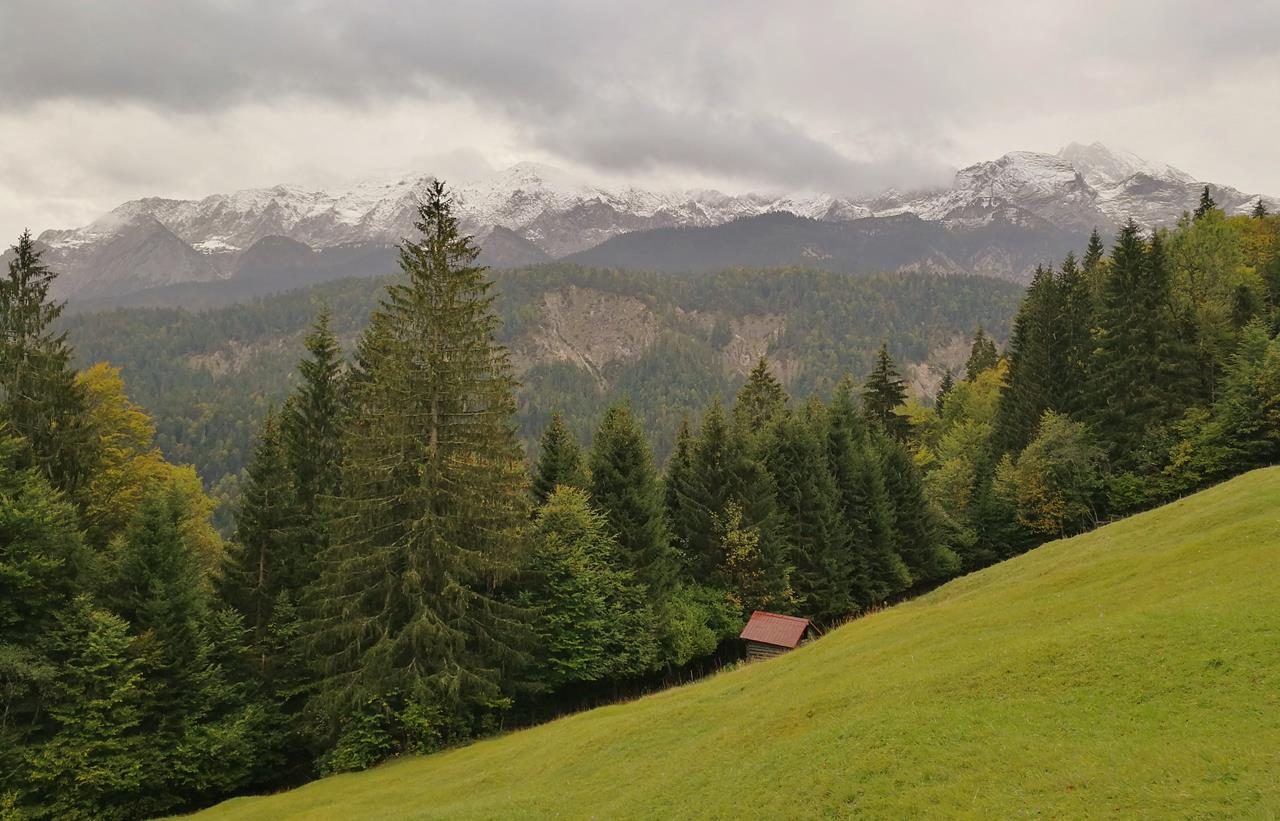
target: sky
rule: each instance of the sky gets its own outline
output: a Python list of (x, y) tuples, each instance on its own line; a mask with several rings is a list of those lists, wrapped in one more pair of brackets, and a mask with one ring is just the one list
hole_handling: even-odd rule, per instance
[(861, 194), (947, 183), (956, 168), (1014, 150), (1055, 151), (1071, 141), (1103, 142), (1249, 192), (1280, 194), (1280, 3), (1275, 0), (985, 2), (918, 0), (828, 2), (531, 0), (431, 2), (392, 0), (1, 0), (0, 22), (0, 241), (22, 230), (80, 226), (127, 199), (145, 196), (189, 197), (279, 183), (329, 189), (363, 178), (411, 172), (468, 180), (521, 161), (545, 162), (605, 183), (623, 181), (643, 186)]

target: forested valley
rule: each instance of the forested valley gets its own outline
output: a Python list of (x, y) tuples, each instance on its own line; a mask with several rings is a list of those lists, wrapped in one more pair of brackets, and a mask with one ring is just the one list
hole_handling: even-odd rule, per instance
[[(733, 330), (713, 319), (699, 348), (692, 330), (646, 361), (631, 403), (556, 402), (584, 395), (582, 377), (527, 368), (517, 389), (519, 311), (499, 308), (530, 303), (517, 274), (493, 284), (457, 224), (446, 189), (436, 183), (400, 256), (403, 272), (353, 321), (333, 289), (327, 310), (309, 300), (264, 300), (243, 314), (251, 322), (284, 309), (309, 313), (304, 356), (286, 390), (234, 405), (230, 415), (254, 427), (246, 456), (213, 455), (225, 477), (245, 466), (227, 539), (213, 525), (214, 504), (180, 446), (187, 421), (174, 422), (162, 452), (148, 401), (184, 387), (158, 380), (131, 398), (118, 369), (77, 359), (48, 290), (53, 274), (24, 234), (0, 288), (0, 818), (131, 818), (166, 814), (456, 744), (597, 700), (637, 682), (672, 677), (718, 651), (755, 608), (806, 616), (823, 628), (1037, 546), (1277, 460), (1280, 436), (1280, 219), (1264, 212), (1227, 218), (1206, 188), (1199, 208), (1168, 231), (1125, 225), (1107, 248), (1096, 232), (1086, 249), (1039, 269), (1017, 308), (1003, 352), (987, 331), (974, 333), (964, 366), (945, 373), (934, 397), (909, 396), (900, 361), (928, 354), (920, 323), (879, 314), (861, 280), (824, 275), (810, 323), (793, 322), (742, 380), (728, 379), (710, 340)], [(163, 356), (164, 314), (120, 313), (84, 320), (137, 347), (132, 360)], [(662, 286), (701, 295), (672, 305), (711, 307), (725, 278)], [(955, 279), (950, 304), (985, 293), (979, 280)], [(778, 374), (794, 358), (786, 344), (817, 352), (784, 381)], [(737, 299), (771, 288), (776, 275), (736, 273), (754, 284)], [(928, 290), (948, 283), (904, 275), (900, 288)], [(236, 448), (248, 435), (219, 434), (219, 447)]]

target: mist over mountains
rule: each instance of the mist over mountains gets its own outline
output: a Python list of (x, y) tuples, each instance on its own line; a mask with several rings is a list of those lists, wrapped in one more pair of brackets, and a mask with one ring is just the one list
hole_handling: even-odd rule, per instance
[[(1228, 213), (1248, 212), (1260, 198), (1221, 184), (1199, 180), (1185, 171), (1098, 144), (1070, 144), (1056, 154), (1017, 151), (961, 169), (948, 189), (884, 193), (860, 199), (826, 193), (761, 194), (602, 188), (548, 166), (525, 163), (453, 190), (466, 230), (476, 235), (483, 249), (482, 263), (503, 269), (560, 259), (595, 267), (694, 272), (737, 266), (798, 266), (853, 273), (918, 270), (940, 273), (973, 273), (1023, 281), (1034, 267), (1079, 247), (1094, 226), (1106, 234), (1131, 217), (1144, 226), (1170, 225), (1195, 205), (1204, 184)], [(392, 180), (363, 182), (345, 191), (314, 191), (285, 185), (189, 200), (148, 198), (126, 202), (85, 227), (44, 231), (38, 238), (48, 249), (46, 260), (61, 272), (58, 295), (75, 301), (116, 300), (157, 289), (177, 295), (185, 284), (231, 282), (238, 293), (267, 293), (342, 277), (380, 275), (394, 270), (394, 243), (412, 233), (416, 204), (431, 176), (407, 176)], [(1280, 199), (1261, 197), (1275, 211)]]

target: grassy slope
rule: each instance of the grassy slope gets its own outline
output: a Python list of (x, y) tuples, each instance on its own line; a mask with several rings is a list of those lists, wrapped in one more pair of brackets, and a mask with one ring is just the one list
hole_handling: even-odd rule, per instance
[(1183, 501), (1076, 538), (1049, 544), (1027, 555), (950, 583), (929, 595), (860, 620), (782, 658), (718, 675), (710, 680), (433, 756), (399, 761), (368, 772), (329, 778), (283, 795), (229, 801), (207, 813), (210, 818), (670, 817), (1021, 816), (1275, 817), (1280, 811), (1280, 468), (1253, 473)]

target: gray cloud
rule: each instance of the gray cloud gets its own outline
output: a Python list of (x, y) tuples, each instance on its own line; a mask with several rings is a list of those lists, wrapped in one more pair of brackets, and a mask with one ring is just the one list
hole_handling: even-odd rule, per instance
[[(605, 174), (655, 175), (850, 192), (938, 183), (948, 168), (1017, 148), (1053, 149), (1072, 139), (1119, 138), (1135, 150), (1247, 188), (1280, 188), (1280, 169), (1256, 167), (1261, 135), (1280, 127), (1273, 105), (1280, 62), (1273, 40), (1280, 27), (1280, 3), (1243, 0), (1223, 9), (1195, 0), (937, 2), (933, 0), (783, 3), (746, 0), (620, 2), (489, 0), (444, 4), (398, 0), (111, 0), (6, 0), (0, 7), (0, 166), (49, 167), (65, 187), (77, 182), (101, 192), (56, 189), (42, 195), (52, 201), (103, 200), (170, 178), (197, 159), (205, 166), (168, 185), (171, 190), (212, 179), (217, 189), (240, 183), (248, 172), (269, 175), (260, 184), (337, 162), (356, 175), (375, 163), (396, 164), (467, 148), (498, 164), (528, 153)], [(105, 134), (106, 129), (144, 120), (151, 130), (131, 129), (132, 145)], [(14, 177), (0, 183), (0, 197), (37, 197), (20, 191)], [(419, 129), (419, 150), (403, 135), (377, 136), (404, 127)]]

